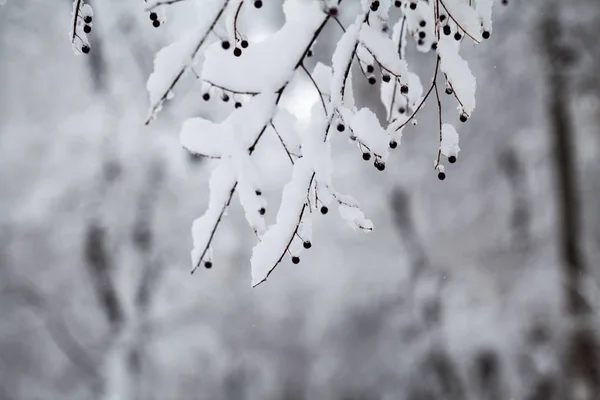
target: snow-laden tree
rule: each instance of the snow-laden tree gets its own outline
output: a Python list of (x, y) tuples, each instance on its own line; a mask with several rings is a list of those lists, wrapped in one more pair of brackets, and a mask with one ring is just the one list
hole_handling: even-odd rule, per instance
[[(432, 152), (433, 166), (440, 181), (446, 178), (445, 162), (456, 163), (459, 151), (459, 129), (442, 118), (442, 102), (456, 107), (456, 115), (461, 123), (466, 123), (475, 110), (476, 80), (460, 53), (461, 47), (478, 44), (491, 37), (493, 0), (361, 0), (358, 6), (342, 0), (285, 0), (282, 6), (286, 21), (280, 29), (269, 35), (251, 35), (250, 31), (256, 15), (264, 6), (261, 0), (205, 0), (197, 5), (198, 12), (190, 31), (156, 54), (153, 72), (146, 83), (150, 98), (149, 124), (157, 117), (164, 103), (174, 97), (174, 88), (188, 72), (201, 80), (204, 101), (217, 98), (234, 104), (228, 117), (218, 123), (198, 116), (184, 121), (180, 134), (181, 143), (190, 153), (214, 160), (208, 210), (193, 223), (192, 272), (202, 265), (209, 269), (213, 266), (212, 247), (219, 227), (235, 195), (239, 199), (248, 223), (258, 238), (251, 257), (253, 287), (262, 283), (287, 256), (295, 264), (300, 262), (301, 251), (311, 249), (312, 220), (320, 214), (327, 214), (330, 206), (337, 207), (340, 216), (354, 228), (371, 232), (374, 223), (367, 219), (352, 196), (338, 192), (332, 179), (334, 164), (331, 157), (332, 136), (346, 135), (364, 161), (372, 160), (376, 170), (384, 171), (391, 151), (399, 146), (404, 130), (410, 125), (416, 125), (418, 113), (429, 98), (438, 106), (438, 130), (430, 133), (440, 138), (437, 150)], [(291, 178), (283, 188), (275, 221), (270, 227), (264, 219), (269, 207), (263, 195), (264, 181), (253, 157), (263, 138), (274, 134), (293, 167)], [(309, 78), (319, 99), (312, 107), (310, 122), (303, 125), (282, 106), (282, 97), (295, 80), (304, 75)], [(388, 115), (381, 122), (370, 108), (358, 106), (353, 94), (352, 64), (357, 63), (362, 76), (371, 84), (380, 86), (380, 97)], [(76, 52), (89, 53), (93, 11), (83, 0), (75, 0), (70, 38)], [(329, 65), (318, 62), (311, 72), (304, 61), (313, 55), (316, 43), (327, 24), (338, 25), (341, 33)], [(424, 77), (411, 69), (406, 50), (409, 45), (430, 56), (434, 71), (432, 77)], [(155, 28), (165, 23), (169, 6), (185, 0), (151, 0), (145, 10)], [(351, 24), (343, 25), (340, 16), (350, 14)], [(445, 92), (448, 99), (443, 101), (441, 92)]]

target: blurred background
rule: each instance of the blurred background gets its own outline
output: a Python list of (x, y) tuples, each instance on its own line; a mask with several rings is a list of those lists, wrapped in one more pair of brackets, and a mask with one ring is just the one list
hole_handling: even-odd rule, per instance
[[(462, 149), (457, 163), (447, 166), (447, 180), (439, 181), (432, 166), (437, 150), (435, 102), (429, 102), (415, 127), (406, 128), (402, 145), (392, 153), (385, 172), (378, 172), (345, 138), (334, 138), (337, 188), (356, 197), (376, 230), (368, 234), (351, 230), (335, 212), (316, 219), (312, 247), (297, 266), (285, 259), (266, 284), (251, 290), (249, 260), (255, 238), (236, 199), (214, 242), (214, 268), (190, 275), (191, 224), (207, 207), (210, 162), (190, 156), (179, 144), (178, 133), (184, 119), (198, 115), (220, 121), (234, 108), (231, 102), (201, 100), (201, 83), (188, 73), (154, 123), (144, 126), (148, 103), (145, 85), (156, 52), (191, 26), (203, 3), (184, 2), (168, 9), (169, 21), (155, 30), (141, 1), (90, 0), (95, 12), (90, 56), (74, 56), (68, 39), (72, 1), (10, 0), (0, 10), (0, 400), (58, 399), (167, 400), (173, 399), (492, 400), (600, 399), (600, 354), (596, 321), (600, 291), (600, 44), (600, 3), (596, 0), (544, 0), (510, 1), (507, 7), (496, 4), (493, 37), (476, 48), (465, 44), (463, 51), (478, 81), (478, 108), (467, 124), (459, 124), (452, 97), (444, 98), (444, 120), (458, 124)], [(255, 156), (264, 172), (270, 222), (275, 217), (282, 184), (289, 178), (290, 167), (275, 138), (262, 142)], [(274, 0), (252, 14), (247, 27), (251, 39), (277, 29), (283, 22), (280, 2)], [(355, 90), (360, 105), (372, 107), (384, 119), (377, 89), (354, 70)], [(298, 114), (317, 97), (304, 76), (295, 85), (285, 105)], [(340, 29), (331, 22), (308, 64), (329, 60)], [(418, 54), (411, 39), (407, 58), (426, 86), (431, 78), (433, 56)], [(346, 0), (339, 17), (345, 25), (353, 20), (356, 2)]]

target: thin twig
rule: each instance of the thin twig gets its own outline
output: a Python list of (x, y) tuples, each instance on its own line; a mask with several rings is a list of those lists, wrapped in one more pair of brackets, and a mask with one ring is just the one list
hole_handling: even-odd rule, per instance
[(239, 14), (243, 5), (244, 1), (242, 0), (239, 5), (234, 18), (234, 24), (233, 28), (234, 32), (234, 42), (237, 43), (238, 33), (237, 27), (237, 23), (239, 16)]
[(409, 123), (416, 115), (422, 107), (429, 96), (433, 90), (436, 84), (437, 80), (437, 75), (439, 70), (440, 62), (440, 58), (438, 55), (434, 73), (434, 77), (433, 78), (432, 83), (427, 93), (418, 106), (408, 119), (397, 128), (394, 130), (397, 131), (401, 129)]
[(437, 79), (434, 84), (435, 93), (438, 106), (438, 110), (439, 132), (439, 145), (436, 162), (435, 169), (437, 169), (440, 163), (441, 155), (441, 147), (443, 138), (442, 135), (442, 109), (437, 82)]
[[(388, 113), (388, 125), (392, 118), (392, 113), (394, 108), (396, 97), (397, 87), (398, 81), (396, 78), (394, 81), (392, 97), (389, 108)], [(405, 15), (402, 20), (399, 36), (398, 49), (398, 54), (400, 59), (403, 60), (402, 44), (402, 40), (404, 33), (406, 19)]]
[[(178, 82), (181, 78), (188, 67), (187, 63), (181, 69), (174, 79), (171, 84), (161, 97), (155, 104), (151, 105), (151, 109), (150, 114), (145, 124), (148, 125), (153, 119), (156, 112), (160, 107), (174, 87)], [(231, 0), (223, 0), (223, 5), (215, 17), (210, 26), (208, 30), (202, 37), (197, 44), (191, 55), (191, 59), (193, 60), (200, 49), (207, 39), (209, 34), (214, 28), (220, 19), (230, 1)]]
[(75, 0), (77, 1), (74, 9), (73, 24), (72, 39), (71, 43), (73, 44), (75, 40), (75, 39), (78, 35), (76, 34), (77, 22), (79, 15), (82, 0)]
[(305, 72), (308, 76), (313, 84), (319, 95), (319, 98), (321, 102), (324, 112), (325, 116), (327, 116), (328, 115), (326, 106), (325, 102), (323, 98), (323, 95), (317, 84), (312, 76), (303, 64), (302, 63), (301, 67)]
[(146, 7), (145, 11), (149, 12), (158, 7), (164, 5), (169, 5), (185, 1), (187, 0), (157, 0)]
[(273, 122), (271, 120), (270, 124), (273, 130), (279, 139), (290, 161), (292, 165), (294, 165), (294, 161), (290, 152), (281, 135), (280, 135)]
[(218, 84), (216, 84), (209, 80), (202, 80), (212, 86), (222, 90), (230, 93), (242, 95), (255, 96), (260, 94), (259, 92), (243, 91), (239, 91), (228, 88)]
[(460, 29), (469, 37), (475, 42), (478, 44), (481, 42), (479, 41), (473, 37), (470, 33), (463, 28), (453, 16), (449, 11), (445, 5), (442, 0), (439, 0), (439, 2), (446, 11), (448, 14), (449, 18), (451, 18), (455, 23), (458, 27)]

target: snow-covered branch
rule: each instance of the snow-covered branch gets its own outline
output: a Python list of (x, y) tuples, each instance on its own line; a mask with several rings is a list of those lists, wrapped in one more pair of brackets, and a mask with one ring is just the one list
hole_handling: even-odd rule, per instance
[(88, 4), (84, 4), (84, 0), (74, 0), (72, 14), (72, 18), (70, 34), (70, 39), (74, 52), (77, 54), (83, 53), (87, 55), (90, 51), (90, 45), (88, 37), (92, 30), (93, 12), (92, 7)]
[[(191, 69), (201, 83), (203, 101), (219, 98), (226, 103), (234, 98), (235, 107), (221, 123), (198, 117), (184, 121), (180, 133), (181, 144), (191, 153), (216, 160), (211, 178), (208, 210), (193, 223), (192, 273), (203, 263), (207, 269), (213, 266), (212, 243), (236, 192), (248, 223), (258, 239), (251, 258), (253, 287), (264, 282), (289, 253), (292, 263), (299, 264), (301, 251), (311, 248), (312, 220), (315, 214), (327, 214), (331, 203), (337, 205), (341, 217), (352, 226), (369, 232), (374, 228), (351, 196), (337, 193), (332, 182), (331, 133), (345, 133), (357, 147), (363, 160), (371, 160), (377, 170), (384, 171), (392, 150), (399, 146), (403, 132), (410, 123), (416, 126), (418, 115), (431, 95), (435, 95), (438, 112), (438, 144), (434, 165), (440, 181), (446, 178), (443, 158), (455, 164), (459, 150), (457, 129), (443, 118), (440, 90), (442, 85), (457, 109), (457, 118), (465, 123), (475, 110), (476, 81), (460, 51), (464, 39), (475, 45), (491, 37), (493, 0), (414, 0), (408, 1), (362, 0), (348, 27), (341, 22), (341, 0), (286, 0), (282, 6), (286, 21), (279, 30), (258, 41), (247, 34), (248, 25), (254, 22), (250, 8), (255, 12), (262, 7), (262, 0), (205, 0), (192, 30), (157, 53), (147, 86), (151, 102), (147, 124), (153, 120), (186, 71)], [(267, 226), (264, 217), (268, 209), (263, 193), (263, 185), (253, 154), (265, 135), (273, 135), (292, 166), (292, 179), (284, 186), (275, 224)], [(281, 107), (280, 102), (290, 83), (299, 75), (305, 75), (318, 96), (308, 128), (299, 130), (294, 118)], [(380, 79), (381, 99), (387, 114), (384, 127), (370, 108), (357, 108), (353, 91), (352, 65), (356, 59), (361, 76), (374, 86)], [(327, 23), (331, 21), (340, 28), (341, 36), (331, 57), (331, 67), (318, 62), (312, 72), (307, 69), (305, 59), (312, 56), (316, 42)], [(406, 56), (411, 37), (420, 53), (433, 53), (433, 75), (425, 89)], [(181, 0), (148, 0), (145, 10), (156, 27), (164, 21), (164, 10)], [(83, 10), (75, 0), (73, 38), (77, 37), (78, 16)], [(399, 8), (400, 16), (395, 22), (390, 20), (392, 6)], [(204, 60), (201, 67), (193, 66), (201, 53)]]
[(150, 123), (162, 106), (164, 101), (172, 96), (172, 91), (185, 72), (192, 64), (196, 56), (221, 18), (231, 0), (209, 0), (203, 9), (201, 17), (195, 29), (176, 42), (162, 49), (156, 56), (154, 64), (154, 71), (148, 80), (147, 86), (150, 96), (150, 110), (146, 124)]

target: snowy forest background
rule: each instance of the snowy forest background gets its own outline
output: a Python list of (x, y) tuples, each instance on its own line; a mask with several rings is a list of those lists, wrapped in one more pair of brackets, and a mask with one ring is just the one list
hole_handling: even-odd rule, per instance
[[(337, 147), (335, 180), (341, 191), (352, 192), (376, 227), (370, 235), (350, 230), (333, 214), (316, 221), (313, 247), (297, 266), (286, 261), (266, 284), (251, 290), (249, 262), (253, 236), (238, 205), (233, 206), (216, 239), (214, 267), (190, 276), (191, 222), (207, 208), (208, 162), (188, 155), (180, 146), (178, 133), (183, 120), (194, 115), (222, 119), (234, 104), (203, 100), (191, 73), (152, 126), (144, 127), (148, 103), (145, 85), (155, 52), (178, 36), (180, 24), (193, 18), (186, 3), (171, 8), (167, 24), (153, 29), (141, 1), (90, 0), (95, 12), (90, 56), (74, 56), (67, 38), (72, 1), (11, 0), (0, 11), (0, 399), (317, 399), (496, 400), (600, 399), (600, 356), (596, 318), (600, 289), (600, 44), (600, 1), (572, 0), (555, 9), (549, 0), (512, 1), (508, 7), (496, 6), (493, 38), (465, 54), (478, 81), (478, 110), (461, 129), (461, 155), (445, 181), (439, 181), (432, 167), (436, 146), (434, 107), (428, 106), (417, 127), (410, 127), (385, 171), (380, 173), (348, 146)], [(290, 170), (284, 156), (271, 162), (266, 196), (275, 204)], [(283, 22), (279, 2), (265, 2), (254, 23), (270, 31)], [(288, 106), (301, 114), (317, 97), (307, 80), (298, 84)], [(357, 99), (383, 115), (376, 90), (354, 73)], [(340, 28), (331, 23), (313, 58), (328, 61)], [(432, 60), (417, 55), (411, 42), (412, 63), (427, 72)], [(573, 169), (565, 147), (554, 143), (565, 136), (573, 143)], [(578, 307), (577, 293), (583, 296), (587, 307)]]

